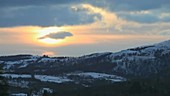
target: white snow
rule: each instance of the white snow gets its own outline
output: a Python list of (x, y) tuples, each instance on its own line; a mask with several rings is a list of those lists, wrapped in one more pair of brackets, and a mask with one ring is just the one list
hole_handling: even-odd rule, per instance
[(30, 64), (26, 63), (28, 64), (24, 64), (17, 68), (23, 68), (28, 66)]
[(53, 90), (49, 88), (42, 88), (41, 92), (44, 93), (44, 91), (47, 91), (49, 93), (53, 93)]
[(55, 62), (56, 60), (57, 59), (49, 58), (43, 58), (39, 61), (38, 62), (38, 63), (42, 62), (46, 63), (47, 62)]
[(112, 76), (110, 77), (115, 77), (115, 75), (110, 75), (102, 73), (89, 72), (85, 72), (87, 73), (80, 73), (77, 75), (90, 76), (94, 78), (100, 78), (107, 77)]
[(23, 93), (18, 93), (14, 94), (9, 95), (11, 96), (29, 96), (27, 94)]
[(42, 75), (35, 75), (35, 78), (41, 81), (48, 82), (59, 83), (68, 82), (73, 81), (65, 77), (58, 77), (54, 76)]
[(31, 75), (19, 74), (4, 74), (0, 75), (8, 78), (31, 78)]
[(13, 79), (15, 80), (9, 80), (8, 83), (10, 86), (18, 87), (23, 88), (29, 88), (28, 84), (30, 83), (27, 81), (21, 80), (17, 80)]
[(86, 59), (92, 58), (100, 56), (111, 53), (109, 52), (105, 52), (103, 53), (96, 53), (89, 55), (82, 56), (81, 58)]
[[(110, 57), (110, 58), (114, 58), (112, 60), (112, 62), (123, 62), (123, 59), (134, 60), (143, 59), (141, 60), (151, 59), (155, 59), (155, 52), (158, 50), (162, 50), (162, 55), (165, 54), (169, 53), (170, 51), (170, 40), (168, 41), (166, 41), (159, 43), (149, 46), (142, 46), (137, 48), (144, 48), (139, 51), (140, 50), (131, 50), (129, 49), (125, 50), (115, 53), (111, 54)], [(114, 59), (115, 56), (123, 56), (118, 59)]]
[[(69, 82), (73, 81), (71, 80), (66, 77), (56, 76), (42, 75), (35, 75), (35, 77), (34, 75), (35, 79), (45, 82), (49, 82), (58, 83)], [(26, 75), (22, 74), (3, 74), (0, 76), (3, 76), (9, 78), (31, 78), (31, 75), (24, 74)]]
[(0, 65), (2, 63), (4, 63), (4, 61), (0, 61)]
[(162, 42), (154, 45), (157, 47), (166, 48), (170, 49), (170, 40), (169, 40)]
[[(15, 61), (4, 61), (4, 65), (5, 65), (3, 69), (9, 69), (13, 67), (15, 65), (22, 65), (17, 68), (21, 68), (26, 67), (31, 63), (29, 62), (34, 62), (38, 59), (35, 58), (33, 59), (27, 59)], [(1, 62), (2, 62), (2, 61), (1, 60)]]
[(41, 56), (31, 56), (31, 59), (36, 59), (41, 58)]
[(101, 79), (110, 80), (114, 82), (116, 82), (125, 81), (126, 79), (122, 77), (114, 75), (107, 74), (103, 73), (89, 72), (84, 72), (80, 73), (71, 73), (66, 75), (76, 75), (86, 77), (91, 77), (95, 79)]

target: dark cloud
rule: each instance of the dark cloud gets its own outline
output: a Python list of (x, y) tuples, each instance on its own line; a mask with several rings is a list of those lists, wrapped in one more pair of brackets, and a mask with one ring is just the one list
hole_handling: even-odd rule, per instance
[(64, 4), (77, 3), (83, 0), (0, 0), (0, 6), (1, 8), (8, 7), (15, 7), (30, 6), (44, 6), (51, 5)]
[(120, 14), (118, 14), (118, 16), (124, 19), (131, 21), (133, 21), (141, 23), (154, 23), (159, 21), (163, 21), (159, 19), (158, 15), (154, 14), (138, 14), (137, 13), (135, 14), (136, 13), (132, 14), (128, 13), (130, 14), (124, 13), (126, 14), (122, 13)]
[[(71, 8), (72, 5), (77, 4), (88, 3), (98, 7), (109, 9), (109, 10), (114, 12), (127, 11), (125, 12), (132, 11), (148, 10), (155, 9), (153, 10), (162, 9), (160, 12), (170, 12), (170, 0), (119, 0), (0, 0), (0, 27), (22, 26), (32, 25), (33, 26), (54, 26), (54, 25), (58, 26), (69, 25), (73, 25), (86, 24), (94, 22), (94, 16), (97, 16), (97, 14), (86, 14), (88, 13), (82, 11), (80, 12), (74, 12)], [(146, 16), (140, 15), (128, 15), (124, 14), (126, 15), (119, 15), (125, 19), (139, 22), (150, 23), (156, 22), (161, 20), (166, 22), (168, 21), (169, 23), (169, 17), (164, 18), (160, 19), (153, 15), (144, 15)]]
[(51, 38), (54, 39), (65, 39), (67, 37), (73, 36), (73, 34), (69, 32), (58, 32), (54, 33), (51, 33), (42, 37), (38, 38), (39, 39)]
[(52, 26), (57, 25), (55, 26), (72, 25), (85, 24), (90, 23), (94, 21), (93, 16), (94, 15), (88, 15), (87, 13), (83, 12), (75, 12), (71, 9), (71, 5), (69, 6), (64, 6), (46, 7), (39, 7), (41, 6), (27, 8), (23, 9), (13, 10), (12, 11), (8, 10), (4, 11), (0, 10), (0, 13), (3, 13), (0, 16), (0, 27), (18, 26), (30, 25), (41, 26)]
[(103, 7), (101, 6), (109, 7), (114, 9), (118, 9), (121, 10), (119, 9), (134, 10), (142, 10), (153, 9), (161, 7), (165, 5), (169, 5), (170, 4), (170, 0), (0, 0), (0, 6), (1, 8), (8, 7), (13, 7), (30, 6), (43, 6), (52, 5), (69, 4), (74, 4), (83, 3), (87, 3), (94, 4), (92, 5)]
[(110, 9), (116, 11), (114, 10), (118, 11), (127, 10), (125, 11), (132, 10), (146, 10), (155, 9), (170, 5), (170, 0), (108, 0), (107, 4), (108, 4)]

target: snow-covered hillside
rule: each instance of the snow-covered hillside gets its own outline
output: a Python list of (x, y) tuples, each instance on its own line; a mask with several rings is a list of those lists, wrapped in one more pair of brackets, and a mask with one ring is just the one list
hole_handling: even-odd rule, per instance
[[(168, 41), (167, 41), (160, 43), (148, 46), (143, 46), (135, 48), (124, 50), (113, 54), (109, 56), (111, 58), (112, 62), (112, 63), (116, 64), (116, 67), (113, 68), (113, 71), (125, 74), (138, 75), (146, 75), (158, 73), (165, 68), (165, 63), (169, 62), (162, 59), (165, 59), (170, 60), (170, 40)], [(166, 67), (170, 66), (170, 64), (166, 64)]]
[(42, 75), (38, 75), (22, 74), (2, 74), (1, 76), (12, 79), (32, 79), (30, 78), (34, 79), (39, 80), (43, 82), (59, 83), (71, 82), (75, 82), (74, 79), (75, 78), (69, 78), (69, 76), (76, 76), (85, 77), (89, 78), (88, 77), (92, 79), (100, 79), (109, 80), (113, 82), (121, 82), (127, 80), (124, 78), (119, 76), (106, 74), (102, 73), (89, 72), (85, 72), (83, 73), (70, 73), (62, 76), (58, 76)]
[(148, 77), (154, 75), (169, 76), (168, 72), (166, 71), (170, 69), (170, 40), (159, 43), (147, 46), (143, 46), (129, 49), (114, 53), (110, 52), (98, 53), (86, 55), (79, 57), (57, 57), (39, 56), (25, 55), (3, 56), (0, 57), (0, 65), (3, 66), (3, 76), (7, 78), (9, 85), (13, 87), (18, 89), (23, 88), (31, 89), (37, 88), (41, 89), (47, 87), (51, 87), (56, 88), (61, 85), (63, 86), (67, 85), (79, 88), (80, 87), (89, 87), (95, 85), (95, 86), (103, 83), (111, 84), (109, 83), (123, 82), (135, 77)]
[(95, 72), (105, 74), (111, 74), (125, 76), (129, 75), (140, 76), (149, 76), (149, 75), (158, 73), (162, 70), (170, 65), (168, 60), (170, 60), (169, 55), (170, 57), (170, 40), (159, 43), (147, 46), (143, 46), (120, 51), (121, 52), (113, 53), (109, 52), (92, 54), (79, 57), (58, 57), (38, 56), (26, 55), (6, 56), (0, 57), (0, 64), (4, 65), (4, 70), (6, 73), (11, 72), (9, 73), (30, 74), (45, 75), (54, 76), (58, 76), (60, 75), (73, 73), (78, 71), (85, 72)]

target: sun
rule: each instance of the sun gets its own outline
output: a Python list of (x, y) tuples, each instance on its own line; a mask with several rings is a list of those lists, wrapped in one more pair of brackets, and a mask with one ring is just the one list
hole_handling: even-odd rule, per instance
[(62, 42), (64, 40), (58, 39), (58, 40), (50, 38), (43, 38), (45, 39), (40, 39), (39, 41), (46, 44), (58, 44)]
[(38, 29), (39, 35), (44, 35), (48, 34), (52, 32), (58, 32), (63, 30), (63, 28), (62, 27), (58, 27), (55, 26), (51, 27), (47, 27), (41, 28), (39, 31)]
[(38, 41), (42, 44), (42, 43), (46, 45), (52, 45), (61, 44), (61, 42), (65, 41), (62, 39), (58, 39), (48, 38), (38, 39), (39, 38), (44, 36), (50, 33), (55, 32), (59, 32), (63, 30), (63, 28), (54, 26), (55, 27), (42, 27), (37, 30), (35, 30), (37, 33), (37, 35), (36, 35)]

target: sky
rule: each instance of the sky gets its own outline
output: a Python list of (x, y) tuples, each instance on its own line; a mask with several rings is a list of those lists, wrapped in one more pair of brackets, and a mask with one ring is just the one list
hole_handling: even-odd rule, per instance
[(35, 55), (63, 56), (80, 56), (93, 53), (108, 52), (118, 52), (118, 51), (130, 48), (158, 43), (162, 41), (170, 39), (170, 0), (0, 0), (0, 55), (30, 54)]

